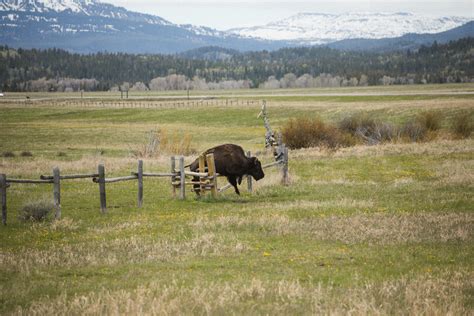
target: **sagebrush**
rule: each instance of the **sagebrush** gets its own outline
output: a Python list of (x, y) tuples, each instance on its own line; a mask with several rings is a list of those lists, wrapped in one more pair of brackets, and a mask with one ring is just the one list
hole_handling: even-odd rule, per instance
[(422, 124), (416, 120), (412, 120), (407, 122), (406, 122), (401, 129), (401, 134), (403, 138), (409, 141), (413, 142), (417, 142), (425, 140), (427, 136), (427, 128)]
[(37, 222), (46, 220), (51, 212), (55, 207), (54, 203), (49, 200), (45, 199), (40, 200), (27, 202), (21, 209), (19, 215), (19, 219), (23, 221), (32, 221)]
[(384, 142), (391, 142), (398, 138), (400, 133), (397, 127), (390, 123), (380, 121), (370, 117), (368, 113), (358, 113), (344, 118), (339, 122), (338, 126), (341, 131), (348, 133), (360, 141), (367, 144), (372, 145), (378, 144)]
[(429, 131), (436, 131), (440, 129), (441, 128), (441, 124), (442, 118), (441, 113), (437, 111), (430, 110), (428, 111), (424, 111), (418, 114), (416, 118), (416, 122), (418, 122), (425, 129)]
[(294, 118), (287, 121), (287, 123), (283, 126), (282, 131), (283, 140), (288, 147), (292, 149), (315, 147), (323, 147), (332, 148), (345, 147), (353, 145), (354, 141), (350, 134), (342, 132), (333, 125), (325, 123), (319, 118)]
[(461, 112), (456, 115), (453, 119), (451, 127), (451, 130), (456, 137), (461, 138), (466, 138), (470, 137), (471, 134), (474, 129), (474, 125), (472, 121), (472, 115), (471, 115), (467, 112)]

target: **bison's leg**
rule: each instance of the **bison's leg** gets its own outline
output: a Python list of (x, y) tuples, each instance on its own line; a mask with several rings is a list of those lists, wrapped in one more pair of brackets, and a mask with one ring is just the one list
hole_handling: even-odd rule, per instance
[(237, 184), (237, 180), (235, 176), (231, 175), (232, 176), (228, 176), (227, 178), (230, 184), (234, 187), (236, 194), (240, 195), (239, 188), (238, 190)]
[(238, 184), (241, 185), (243, 176), (239, 176), (237, 179)]
[[(200, 185), (198, 184), (193, 184), (193, 189), (197, 196), (200, 196)], [(196, 176), (193, 177), (193, 182), (200, 182), (200, 178)]]
[[(198, 161), (197, 158), (194, 162), (189, 165), (190, 169), (190, 171), (195, 172), (200, 172), (198, 167)], [(198, 184), (193, 184), (193, 191), (197, 194), (195, 195), (200, 196), (200, 185)], [(195, 182), (199, 183), (200, 181), (199, 177), (193, 176), (193, 182)]]

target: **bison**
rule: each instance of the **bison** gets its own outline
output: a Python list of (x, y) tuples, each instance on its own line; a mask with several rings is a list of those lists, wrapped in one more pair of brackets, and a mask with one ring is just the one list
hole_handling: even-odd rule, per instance
[[(246, 156), (242, 147), (234, 144), (224, 144), (209, 149), (204, 152), (205, 155), (213, 153), (214, 157), (216, 172), (221, 175), (226, 177), (230, 184), (234, 187), (236, 194), (240, 195), (240, 193), (236, 183), (241, 184), (242, 178), (245, 175), (250, 175), (257, 181), (264, 177), (264, 173), (260, 161), (255, 157), (248, 157)], [(199, 159), (197, 159), (189, 165), (191, 171), (196, 172), (204, 172), (199, 169)], [(199, 185), (194, 185), (194, 190), (199, 196)], [(199, 177), (195, 177), (193, 181), (199, 181)]]

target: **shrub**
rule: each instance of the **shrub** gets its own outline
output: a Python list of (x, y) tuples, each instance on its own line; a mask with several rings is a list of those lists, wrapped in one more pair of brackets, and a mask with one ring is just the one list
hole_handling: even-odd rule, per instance
[(26, 203), (22, 208), (19, 215), (19, 219), (23, 221), (42, 221), (46, 219), (48, 215), (54, 208), (54, 203), (48, 200), (44, 199), (42, 200), (34, 201)]
[(389, 123), (377, 123), (369, 129), (361, 127), (356, 132), (356, 136), (364, 140), (367, 144), (371, 145), (375, 145), (384, 142), (390, 142), (398, 139), (400, 132), (397, 127)]
[(472, 122), (472, 117), (469, 113), (465, 112), (461, 112), (455, 116), (452, 122), (451, 129), (452, 132), (459, 138), (469, 138), (474, 128), (474, 126)]
[(418, 114), (416, 120), (419, 124), (429, 131), (436, 131), (440, 129), (441, 127), (441, 113), (436, 111), (425, 111)]
[(171, 137), (166, 130), (159, 130), (152, 130), (147, 133), (146, 140), (144, 144), (137, 149), (132, 151), (132, 154), (136, 157), (149, 157), (147, 158), (155, 157), (162, 153), (165, 153), (179, 155), (189, 155), (197, 152), (195, 149), (191, 147), (192, 141), (192, 135), (188, 133), (182, 135), (174, 134)]
[(426, 138), (427, 134), (427, 128), (416, 120), (412, 121), (410, 121), (406, 123), (405, 124), (402, 128), (401, 131), (401, 135), (405, 138), (413, 142), (423, 141)]
[(351, 136), (343, 133), (333, 126), (326, 124), (317, 118), (312, 119), (304, 118), (298, 118), (296, 119), (290, 119), (282, 129), (283, 140), (288, 147), (292, 149), (315, 147), (326, 147), (330, 148), (345, 147), (355, 144)]
[(13, 152), (9, 151), (5, 152), (3, 152), (2, 156), (6, 158), (11, 158), (16, 156)]
[(161, 150), (170, 153), (168, 154), (186, 155), (190, 155), (196, 153), (195, 149), (191, 147), (192, 139), (192, 135), (188, 133), (185, 134), (181, 136), (177, 135), (172, 136), (174, 137), (169, 139), (172, 141), (168, 141), (165, 146), (161, 146)]
[(370, 145), (378, 144), (382, 142), (395, 140), (394, 139), (398, 136), (399, 132), (396, 127), (389, 123), (385, 123), (379, 122), (365, 114), (354, 114), (354, 115), (347, 117), (340, 121), (338, 125), (341, 131), (347, 132), (356, 137), (360, 139), (366, 143)]
[(20, 155), (22, 157), (32, 157), (33, 155), (31, 152), (27, 151), (22, 151)]
[(58, 152), (57, 155), (57, 157), (65, 157), (68, 155), (64, 152)]
[(349, 133), (354, 136), (358, 134), (368, 135), (372, 134), (377, 124), (375, 120), (371, 118), (366, 114), (355, 114), (345, 118), (340, 122), (339, 121), (338, 127), (343, 131)]

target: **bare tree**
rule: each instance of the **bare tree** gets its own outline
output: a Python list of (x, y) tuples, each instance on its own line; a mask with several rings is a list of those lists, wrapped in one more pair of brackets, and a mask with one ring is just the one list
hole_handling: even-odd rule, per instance
[(275, 78), (274, 76), (270, 76), (267, 81), (266, 81), (260, 85), (261, 88), (268, 89), (276, 89), (280, 88), (280, 81)]
[(147, 91), (150, 89), (142, 82), (136, 82), (130, 89), (130, 91)]
[(359, 86), (368, 86), (368, 79), (367, 75), (363, 74), (362, 74), (359, 81)]
[(282, 79), (280, 79), (280, 87), (283, 88), (294, 88), (296, 87), (296, 83), (297, 77), (292, 73), (286, 73)]
[(314, 78), (310, 75), (308, 74), (304, 74), (298, 78), (295, 83), (295, 86), (298, 88), (310, 88), (314, 86)]

